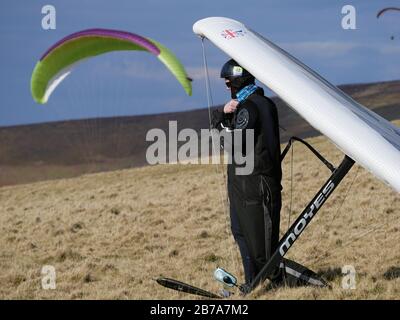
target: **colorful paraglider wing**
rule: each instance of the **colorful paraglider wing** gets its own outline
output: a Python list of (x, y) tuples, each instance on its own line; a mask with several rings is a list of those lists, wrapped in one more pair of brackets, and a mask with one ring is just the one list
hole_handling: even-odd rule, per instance
[(158, 59), (164, 63), (164, 64), (180, 83), (188, 94), (191, 95), (192, 90), (191, 85), (192, 79), (188, 77), (182, 64), (181, 63), (170, 50), (158, 42), (152, 39), (147, 38), (160, 50), (160, 54), (158, 55)]
[(47, 102), (51, 94), (54, 90), (71, 71), (74, 65), (85, 59), (113, 51), (132, 50), (138, 50), (147, 51), (157, 56), (177, 79), (183, 87), (188, 95), (191, 95), (192, 89), (190, 81), (183, 66), (171, 51), (156, 41), (132, 33), (121, 31), (102, 29), (91, 29), (78, 32), (70, 35), (64, 38), (47, 50), (36, 65), (31, 78), (31, 90), (34, 100), (43, 104)]

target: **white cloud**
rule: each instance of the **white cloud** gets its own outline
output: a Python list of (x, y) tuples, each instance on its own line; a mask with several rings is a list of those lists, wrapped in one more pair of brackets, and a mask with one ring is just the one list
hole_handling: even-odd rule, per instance
[(169, 72), (163, 65), (159, 64), (151, 64), (145, 63), (138, 61), (124, 61), (123, 65), (119, 65), (118, 67), (120, 74), (124, 75), (130, 78), (144, 79), (155, 80), (163, 81), (170, 80)]
[[(103, 73), (129, 77), (135, 79), (165, 81), (171, 81), (171, 73), (160, 63), (152, 63), (148, 61), (142, 61), (126, 59), (121, 62), (117, 63), (114, 61), (102, 61), (102, 67), (98, 69)], [(204, 80), (205, 78), (204, 68), (200, 66), (198, 67), (187, 67), (185, 68), (188, 74), (188, 76), (194, 80)], [(220, 72), (220, 68), (209, 67), (208, 70), (210, 81), (219, 80)]]
[(313, 42), (307, 42), (287, 43), (283, 43), (279, 45), (289, 52), (294, 54), (309, 55), (323, 55), (327, 57), (331, 57), (345, 54), (354, 49), (360, 47), (360, 44), (354, 43), (343, 42), (335, 41), (318, 41)]
[(394, 54), (392, 55), (398, 54), (396, 55), (400, 54), (400, 45), (394, 46), (387, 45), (379, 47), (379, 52), (382, 54)]
[[(203, 67), (189, 67), (185, 69), (187, 70), (189, 77), (190, 77), (195, 80), (204, 80), (205, 78), (205, 72)], [(208, 74), (210, 79), (213, 79), (218, 78), (219, 80), (220, 73), (220, 69), (216, 68), (210, 68), (209, 66), (208, 70)]]
[(152, 62), (146, 59), (134, 60), (136, 59), (124, 59), (121, 61), (101, 61), (101, 68), (97, 68), (98, 72), (109, 75), (118, 76), (124, 76), (133, 79), (147, 80), (164, 81), (171, 81), (171, 74), (164, 65), (160, 62), (156, 61)]
[(332, 41), (316, 41), (314, 42), (281, 43), (280, 46), (287, 51), (292, 54), (297, 55), (315, 55), (327, 57), (332, 57), (344, 55), (355, 49), (363, 49), (374, 50), (381, 54), (387, 55), (388, 54), (400, 54), (400, 45), (383, 45), (380, 43), (364, 43)]

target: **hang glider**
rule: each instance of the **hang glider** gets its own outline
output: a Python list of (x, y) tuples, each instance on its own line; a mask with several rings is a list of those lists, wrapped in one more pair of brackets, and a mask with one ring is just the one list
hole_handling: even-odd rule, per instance
[(329, 138), (345, 155), (340, 165), (336, 168), (306, 142), (293, 136), (282, 154), (282, 161), (295, 140), (306, 145), (331, 171), (331, 175), (280, 240), (276, 251), (272, 254), (270, 259), (251, 283), (241, 286), (241, 291), (245, 294), (249, 293), (267, 278), (271, 278), (274, 272), (281, 262), (286, 254), (342, 180), (356, 162), (371, 172), (398, 192), (400, 192), (400, 129), (360, 104), (281, 48), (250, 29), (238, 21), (221, 17), (212, 17), (197, 21), (193, 26), (193, 32), (202, 38), (206, 38), (245, 68), (260, 81), (271, 89), (294, 110), (298, 113), (316, 129)]
[(260, 81), (272, 90), (316, 129), (329, 138), (340, 149), (347, 155), (400, 193), (400, 129), (360, 104), (275, 44), (248, 28), (240, 22), (231, 19), (219, 17), (211, 17), (199, 21), (194, 24), (193, 29), (196, 34), (209, 40), (250, 72)]
[(124, 31), (105, 29), (89, 29), (74, 33), (63, 38), (48, 49), (42, 56), (34, 69), (31, 80), (31, 92), (34, 99), (37, 103), (45, 104), (56, 87), (68, 76), (75, 65), (85, 59), (114, 51), (146, 51), (156, 56), (176, 78), (189, 96), (192, 93), (191, 80), (188, 76), (182, 64), (170, 50), (156, 41), (139, 35)]

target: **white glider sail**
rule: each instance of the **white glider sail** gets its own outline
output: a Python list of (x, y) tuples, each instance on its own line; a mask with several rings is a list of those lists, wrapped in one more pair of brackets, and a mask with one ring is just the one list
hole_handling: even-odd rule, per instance
[(260, 81), (271, 89), (294, 110), (298, 113), (316, 129), (329, 138), (339, 149), (400, 193), (400, 129), (386, 120), (355, 101), (342, 91), (333, 85), (285, 51), (239, 22), (231, 19), (219, 17), (212, 17), (197, 21), (193, 27), (193, 31), (198, 35), (206, 38), (235, 60), (252, 74)]

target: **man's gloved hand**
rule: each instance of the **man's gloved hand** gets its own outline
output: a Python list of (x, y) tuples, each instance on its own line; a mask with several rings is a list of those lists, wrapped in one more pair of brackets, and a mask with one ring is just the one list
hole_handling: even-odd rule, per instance
[(223, 111), (215, 110), (213, 111), (212, 116), (211, 122), (213, 128), (217, 128), (220, 123), (225, 123), (223, 124), (227, 127), (231, 127), (232, 125), (231, 123), (233, 118), (233, 114), (237, 108), (239, 102), (233, 99), (228, 102), (224, 105)]
[(233, 99), (231, 100), (225, 104), (223, 111), (227, 114), (228, 113), (232, 113), (236, 110), (239, 103), (237, 100)]
[(218, 110), (214, 110), (212, 114), (212, 120), (211, 118), (212, 128), (217, 128), (220, 123), (224, 121), (224, 113)]

